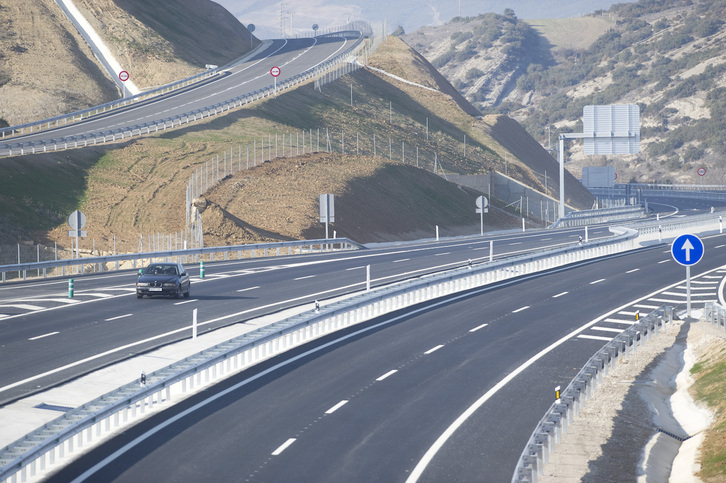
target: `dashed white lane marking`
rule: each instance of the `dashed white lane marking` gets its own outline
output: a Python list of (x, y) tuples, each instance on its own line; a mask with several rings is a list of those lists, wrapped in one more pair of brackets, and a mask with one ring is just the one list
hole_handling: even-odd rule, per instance
[(510, 246), (514, 245), (518, 245), (522, 243), (523, 242), (513, 242), (509, 244)]
[(628, 274), (636, 272), (640, 270), (639, 268), (635, 268), (637, 269), (633, 269), (626, 272), (626, 274)]
[(326, 411), (325, 410), (325, 414), (331, 414), (333, 413), (343, 406), (349, 402), (348, 400), (341, 400), (341, 401)]
[(438, 253), (433, 256), (439, 256), (448, 255), (452, 252), (446, 252), (444, 253)]
[(315, 275), (311, 275), (307, 276), (304, 276), (296, 278), (294, 278), (295, 281), (307, 279), (315, 277)]
[(469, 332), (474, 332), (479, 330), (489, 325), (487, 324), (489, 323), (485, 323), (481, 325), (469, 330)]
[(389, 377), (399, 371), (395, 370), (392, 370), (388, 372), (377, 378), (376, 381), (380, 382)]
[(260, 288), (260, 286), (253, 286), (255, 287), (250, 287), (238, 290), (236, 291), (239, 292), (244, 292), (254, 290)]
[(595, 340), (606, 341), (611, 341), (612, 339), (611, 337), (607, 337), (588, 335), (581, 335), (583, 334), (576, 336), (579, 338)]
[(531, 306), (526, 306), (522, 307), (511, 312), (513, 313), (517, 313), (528, 309)]
[(174, 303), (173, 305), (178, 306), (178, 305), (182, 305), (190, 303), (196, 302), (199, 300), (197, 299), (191, 299), (189, 300), (183, 301)]
[(31, 341), (32, 341), (55, 335), (59, 333), (58, 331), (54, 332), (53, 332), (38, 336), (27, 339)]
[(598, 280), (596, 280), (589, 283), (592, 285), (605, 281), (607, 279), (600, 279)]
[(364, 266), (360, 266), (358, 267), (354, 267), (345, 269), (346, 271), (350, 271), (357, 270), (365, 268)]
[(404, 258), (406, 259), (401, 259), (393, 261), (393, 263), (396, 263), (408, 261), (411, 259), (409, 258)]
[(661, 264), (666, 263), (671, 261), (669, 260), (663, 260), (659, 262), (657, 263), (659, 264)]
[(272, 453), (273, 456), (276, 456), (280, 454), (286, 449), (293, 443), (296, 441), (296, 438), (289, 438), (287, 441), (280, 446), (274, 451)]
[(439, 345), (432, 348), (425, 352), (423, 353), (426, 355), (428, 355), (438, 350), (443, 347), (445, 346), (443, 345)]
[(558, 298), (565, 295), (569, 293), (570, 292), (565, 291), (553, 296), (552, 298)]
[(122, 315), (105, 319), (106, 322), (117, 320), (129, 317), (130, 317), (134, 314), (126, 314)]

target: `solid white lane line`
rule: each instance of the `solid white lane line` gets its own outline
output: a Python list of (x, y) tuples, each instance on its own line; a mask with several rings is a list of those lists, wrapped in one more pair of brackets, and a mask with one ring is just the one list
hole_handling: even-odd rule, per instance
[(630, 270), (625, 273), (628, 274), (636, 272), (640, 270), (639, 268), (635, 268), (635, 269)]
[(432, 348), (425, 352), (423, 353), (426, 355), (428, 355), (434, 352), (443, 347), (445, 346), (443, 345), (439, 345)]
[(296, 438), (289, 438), (289, 439), (274, 451), (272, 453), (273, 456), (276, 456), (280, 454), (286, 449), (293, 443), (296, 441)]
[(376, 381), (380, 382), (389, 377), (399, 371), (395, 370), (392, 370), (388, 372), (377, 378)]
[(481, 325), (469, 330), (469, 332), (474, 332), (479, 330), (483, 328), (488, 326), (488, 323), (485, 323)]
[(570, 292), (564, 291), (566, 292), (563, 292), (553, 296), (552, 298), (558, 298), (565, 295), (569, 293)]
[(316, 275), (311, 275), (307, 276), (304, 276), (292, 279), (296, 281), (301, 280), (312, 278), (316, 277), (314, 276)]
[(513, 313), (517, 313), (525, 310), (531, 307), (529, 306), (526, 306), (522, 307), (511, 312)]
[(104, 320), (107, 321), (107, 322), (125, 318), (130, 317), (134, 314), (125, 314), (123, 315), (122, 315), (106, 319)]
[(592, 285), (605, 281), (607, 279), (601, 279), (597, 280), (589, 283)]
[(257, 289), (261, 287), (259, 286), (253, 286), (255, 287), (250, 287), (243, 289), (237, 290), (238, 294), (240, 292), (244, 292)]
[(325, 410), (325, 414), (331, 414), (333, 413), (343, 406), (349, 402), (348, 400), (341, 400), (341, 401), (326, 411)]
[(54, 332), (53, 332), (38, 336), (31, 338), (27, 339), (31, 341), (32, 341), (36, 340), (50, 336), (55, 335), (59, 333), (58, 331)]

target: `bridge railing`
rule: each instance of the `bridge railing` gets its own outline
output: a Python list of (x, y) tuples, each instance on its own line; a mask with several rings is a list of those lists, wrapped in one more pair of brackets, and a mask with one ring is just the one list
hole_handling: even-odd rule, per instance
[(0, 481), (24, 481), (52, 468), (66, 457), (102, 440), (118, 430), (180, 398), (213, 382), (264, 360), (333, 332), (412, 305), (516, 277), (580, 261), (626, 251), (634, 247), (637, 232), (629, 229), (612, 229), (617, 235), (612, 238), (519, 256), (492, 262), (470, 265), (464, 262), (462, 267), (441, 273), (423, 276), (361, 293), (350, 298), (275, 323), (226, 342), (147, 375), (143, 385), (138, 381), (132, 381), (82, 406), (71, 410), (0, 450)]
[(590, 358), (537, 424), (519, 459), (511, 481), (536, 483), (538, 476), (543, 475), (543, 467), (548, 462), (549, 454), (555, 451), (556, 444), (560, 442), (562, 434), (566, 433), (568, 426), (573, 424), (577, 416), (609, 371), (619, 362), (627, 360), (641, 345), (658, 335), (660, 329), (673, 322), (673, 307), (660, 307), (638, 321), (620, 333)]
[(629, 206), (576, 211), (569, 212), (555, 223), (551, 228), (585, 226), (599, 223), (632, 220), (640, 218), (645, 215), (645, 211), (643, 207), (639, 205), (637, 206)]

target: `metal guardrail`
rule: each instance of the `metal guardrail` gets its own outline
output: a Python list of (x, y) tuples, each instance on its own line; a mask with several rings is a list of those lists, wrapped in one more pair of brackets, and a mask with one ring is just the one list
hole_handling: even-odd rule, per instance
[(140, 253), (132, 253), (115, 255), (66, 259), (8, 265), (0, 265), (0, 281), (6, 282), (8, 273), (18, 272), (19, 278), (26, 279), (27, 273), (35, 271), (38, 275), (42, 272), (42, 277), (46, 279), (48, 269), (62, 268), (61, 276), (65, 276), (67, 267), (80, 267), (80, 273), (84, 275), (87, 266), (91, 271), (98, 272), (107, 271), (112, 268), (118, 270), (121, 262), (133, 261), (133, 268), (137, 268), (137, 261), (149, 261), (162, 259), (166, 261), (173, 259), (180, 260), (192, 256), (198, 260), (199, 256), (208, 255), (214, 262), (214, 254), (223, 253), (225, 260), (229, 259), (229, 254), (237, 251), (239, 260), (243, 251), (251, 251), (253, 258), (256, 251), (262, 251), (265, 257), (269, 251), (275, 251), (277, 256), (282, 254), (281, 250), (287, 248), (287, 255), (300, 254), (306, 253), (304, 248), (308, 248), (308, 253), (313, 253), (316, 246), (320, 252), (327, 250), (345, 250), (356, 248), (364, 248), (364, 246), (347, 238), (334, 238), (332, 239), (300, 240), (281, 242), (223, 246)]
[(704, 320), (713, 325), (726, 331), (726, 308), (718, 304), (712, 302), (708, 302), (705, 306)]
[(136, 419), (182, 395), (256, 363), (325, 335), (387, 313), (427, 301), (511, 278), (589, 259), (625, 251), (634, 247), (637, 232), (629, 229), (612, 229), (617, 235), (608, 239), (525, 255), (488, 263), (467, 266), (438, 274), (428, 275), (376, 289), (276, 323), (221, 344), (148, 375), (144, 387), (133, 381), (78, 408), (73, 409), (8, 446), (0, 450), (0, 481), (22, 481), (50, 468), (80, 447), (87, 447)]
[[(160, 119), (150, 122), (121, 128), (91, 133), (78, 136), (68, 136), (44, 141), (12, 143), (1, 145), (9, 150), (9, 156), (16, 154), (22, 155), (32, 153), (62, 150), (122, 140), (132, 137), (168, 129), (216, 115), (273, 95), (277, 92), (291, 88), (314, 77), (340, 63), (346, 62), (347, 58), (365, 46), (359, 41), (326, 63), (314, 67), (275, 85), (271, 84), (248, 94), (238, 96), (216, 104), (170, 117)], [(68, 115), (27, 125), (10, 127), (0, 131), (3, 138), (6, 132), (12, 132), (19, 127), (23, 128), (35, 126), (49, 121), (59, 123), (62, 118), (67, 120), (70, 115), (73, 123), (76, 119), (75, 114), (81, 116), (85, 114), (106, 112), (104, 106), (110, 108), (120, 102), (124, 105), (142, 95), (138, 95)], [(216, 74), (220, 69), (208, 71), (209, 75)], [(363, 32), (356, 31), (359, 38), (363, 40)]]
[(607, 222), (631, 220), (643, 217), (645, 213), (643, 206), (625, 206), (623, 207), (616, 207), (591, 210), (573, 211), (566, 214), (564, 218), (559, 219), (551, 228), (583, 226)]
[(561, 435), (566, 433), (568, 425), (572, 425), (576, 416), (613, 366), (620, 361), (629, 357), (631, 353), (636, 351), (638, 346), (658, 335), (660, 329), (673, 322), (673, 307), (660, 307), (620, 333), (593, 356), (587, 362), (545, 414), (537, 425), (523, 451), (517, 464), (511, 481), (536, 483), (538, 476), (543, 475), (543, 466), (548, 462), (549, 454), (555, 451), (555, 445), (561, 441)]

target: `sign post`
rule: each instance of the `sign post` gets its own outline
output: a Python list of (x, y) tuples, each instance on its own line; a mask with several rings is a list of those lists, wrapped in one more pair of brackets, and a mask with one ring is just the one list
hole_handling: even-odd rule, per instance
[(81, 229), (86, 225), (86, 218), (84, 214), (77, 210), (70, 215), (68, 219), (68, 223), (72, 230), (69, 230), (68, 235), (70, 237), (75, 237), (76, 241), (76, 257), (74, 258), (79, 258), (79, 237), (87, 237), (87, 232)]
[(279, 67), (275, 66), (273, 66), (270, 71), (270, 73), (273, 77), (274, 81), (274, 96), (276, 99), (276, 80), (279, 75), (280, 75), (281, 71)]
[(479, 196), (476, 200), (476, 213), (481, 213), (480, 220), (480, 224), (481, 228), (480, 232), (481, 236), (484, 236), (484, 232), (483, 228), (484, 224), (483, 214), (488, 212), (488, 202), (487, 198), (483, 196)]
[(673, 259), (678, 263), (686, 267), (687, 295), (687, 316), (690, 317), (691, 313), (691, 286), (690, 267), (698, 263), (703, 258), (704, 252), (704, 246), (702, 241), (695, 235), (689, 234), (679, 235), (672, 243), (671, 252)]
[(121, 79), (122, 83), (122, 97), (124, 98), (126, 97), (125, 90), (125, 82), (129, 80), (130, 76), (128, 72), (126, 71), (120, 71), (118, 75), (120, 81)]
[(319, 211), (319, 220), (321, 223), (325, 223), (325, 238), (328, 239), (329, 237), (329, 223), (335, 222), (334, 203), (334, 194), (319, 194), (319, 202), (320, 206)]

